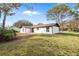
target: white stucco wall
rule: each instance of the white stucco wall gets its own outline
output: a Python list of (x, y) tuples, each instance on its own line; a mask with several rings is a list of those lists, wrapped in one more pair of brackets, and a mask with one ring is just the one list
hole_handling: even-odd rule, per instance
[[(59, 33), (59, 27), (58, 27), (52, 26), (54, 27), (49, 27), (49, 32), (46, 32), (46, 27), (40, 28), (39, 29), (35, 28), (34, 27), (34, 32), (33, 33), (43, 33), (50, 34)], [(21, 28), (20, 31), (20, 33), (32, 33), (31, 30), (30, 28)]]
[(53, 26), (52, 28), (52, 32), (55, 33), (59, 33), (59, 27), (57, 27)]
[(46, 32), (46, 27), (42, 28), (39, 28), (39, 30), (36, 28), (34, 28), (34, 33), (43, 33), (52, 34), (52, 27), (49, 27), (49, 32)]
[(31, 31), (31, 29), (29, 28), (21, 28), (20, 31), (20, 33), (30, 33)]

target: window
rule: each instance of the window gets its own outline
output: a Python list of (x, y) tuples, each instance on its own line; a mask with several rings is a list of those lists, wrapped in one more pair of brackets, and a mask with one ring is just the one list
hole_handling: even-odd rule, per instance
[(46, 27), (46, 32), (49, 32), (49, 27)]
[(38, 30), (39, 30), (38, 26), (37, 29)]
[(24, 33), (24, 29), (23, 27), (23, 31)]

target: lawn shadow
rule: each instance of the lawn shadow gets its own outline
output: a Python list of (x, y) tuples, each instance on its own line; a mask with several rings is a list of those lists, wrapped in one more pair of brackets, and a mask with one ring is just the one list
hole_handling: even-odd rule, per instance
[(52, 37), (54, 35), (52, 34), (37, 34), (36, 36), (48, 37)]
[(76, 33), (57, 33), (55, 34), (31, 34), (29, 35), (25, 34), (27, 35), (17, 36), (16, 40), (17, 39), (18, 40), (23, 39), (27, 39), (32, 37), (35, 36), (48, 37), (52, 37), (65, 36), (72, 36), (79, 37), (79, 32), (78, 34)]
[(22, 40), (30, 38), (33, 36), (36, 36), (32, 34), (26, 35), (28, 34), (24, 35), (16, 36), (14, 40)]
[(59, 33), (56, 35), (68, 36), (72, 36), (79, 37), (79, 34), (73, 33)]

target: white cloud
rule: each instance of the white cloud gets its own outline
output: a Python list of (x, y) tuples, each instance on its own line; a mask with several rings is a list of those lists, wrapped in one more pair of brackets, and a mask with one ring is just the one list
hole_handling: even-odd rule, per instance
[(31, 11), (24, 11), (23, 14), (31, 14)]
[(24, 11), (23, 14), (26, 15), (36, 15), (40, 14), (40, 13), (36, 11), (32, 11), (26, 10), (28, 11)]
[(33, 12), (31, 13), (33, 14), (39, 14), (39, 13), (35, 11)]

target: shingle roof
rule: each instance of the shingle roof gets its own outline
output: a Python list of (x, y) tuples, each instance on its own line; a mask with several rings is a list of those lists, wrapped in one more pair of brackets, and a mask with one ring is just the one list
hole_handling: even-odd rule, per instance
[(29, 26), (24, 26), (22, 27), (28, 28), (32, 28), (43, 27), (50, 27), (55, 26), (59, 27), (58, 24), (45, 24), (41, 25), (37, 25)]

